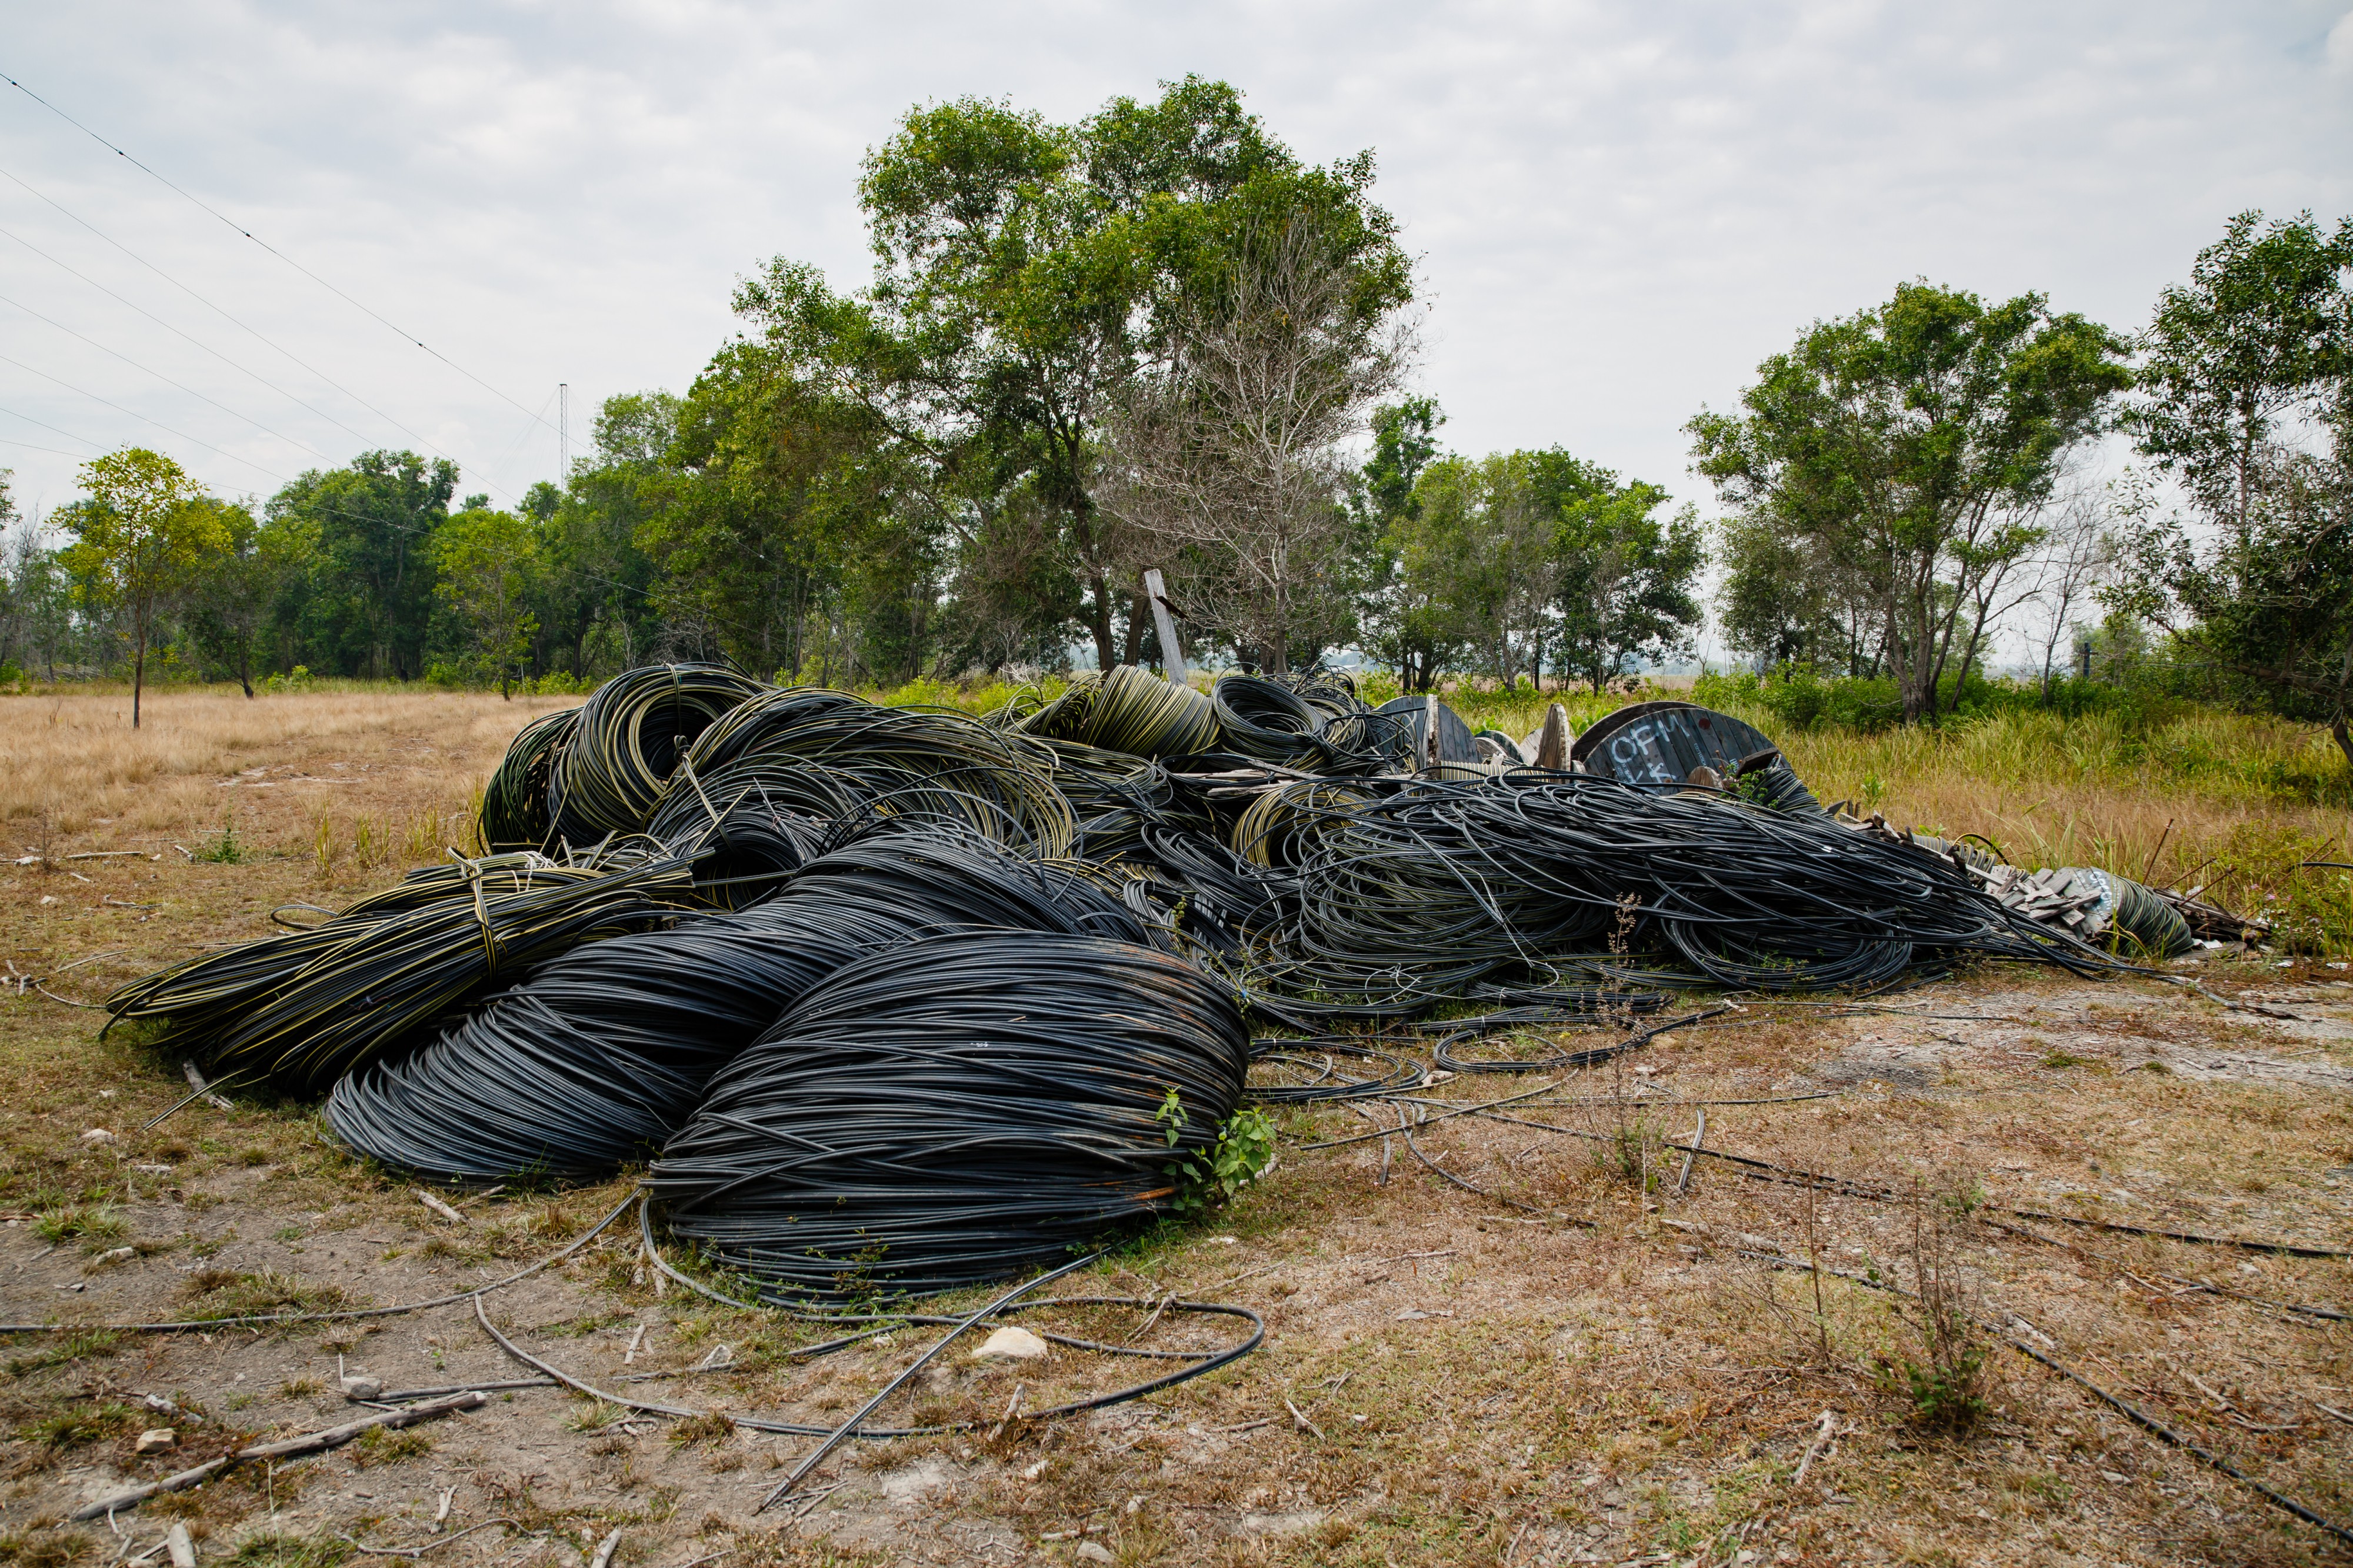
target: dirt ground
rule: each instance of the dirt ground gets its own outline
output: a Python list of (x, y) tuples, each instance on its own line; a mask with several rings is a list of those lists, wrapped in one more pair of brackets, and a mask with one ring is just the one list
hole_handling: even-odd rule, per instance
[[(964, 1339), (874, 1417), (893, 1425), (979, 1418), (978, 1431), (843, 1446), (777, 1508), (755, 1510), (814, 1440), (629, 1410), (548, 1385), (494, 1390), (481, 1409), (225, 1478), (83, 1526), (63, 1520), (79, 1503), (255, 1441), (322, 1429), (368, 1413), (336, 1392), (344, 1371), (402, 1391), (532, 1378), (466, 1305), (271, 1330), (9, 1334), (0, 1393), (0, 1559), (37, 1568), (163, 1558), (164, 1526), (185, 1521), (202, 1560), (326, 1567), (361, 1554), (525, 1568), (587, 1561), (611, 1534), (623, 1568), (779, 1563), (2289, 1563), (2347, 1561), (2347, 1551), (2013, 1347), (2028, 1344), (2325, 1517), (2353, 1521), (2353, 1337), (2340, 1313), (2353, 1308), (2348, 1262), (2158, 1238), (2068, 1220), (2346, 1249), (2353, 1239), (2353, 970), (2215, 957), (2182, 970), (2253, 1013), (2163, 984), (1990, 967), (1899, 995), (1871, 1013), (1761, 1005), (1668, 1035), (1615, 1071), (1462, 1075), (1417, 1092), (1425, 1129), (1308, 1148), (1397, 1125), (1399, 1101), (1284, 1110), (1281, 1162), (1266, 1181), (1209, 1223), (1160, 1232), (1044, 1293), (1233, 1303), (1263, 1317), (1265, 1344), (1233, 1365), (1132, 1403), (1060, 1421), (1020, 1415), (1170, 1365), (1058, 1348), (1041, 1363), (982, 1364)], [(0, 961), (45, 985), (0, 993), (0, 1319), (84, 1326), (399, 1304), (475, 1289), (556, 1253), (626, 1199), (630, 1184), (466, 1198), (459, 1224), (334, 1148), (309, 1106), (195, 1103), (141, 1131), (188, 1091), (176, 1072), (71, 1005), (202, 944), (263, 934), (275, 904), (336, 901), (395, 878), (427, 813), (438, 834), (528, 710), (447, 698), (442, 709), (388, 707), (323, 737), (284, 724), (132, 784), (83, 780), (79, 811), (16, 812), (0, 896)], [(610, 1394), (822, 1426), (839, 1422), (934, 1342), (923, 1327), (808, 1360), (823, 1328), (706, 1302), (646, 1266), (631, 1215), (567, 1261), (481, 1299), (516, 1347)], [(1901, 1369), (1931, 1359), (1905, 1301), (1846, 1275), (1916, 1287), (1924, 1263), (1942, 1265), (1983, 1349), (1981, 1418), (1957, 1431), (1923, 1423)], [(1230, 1344), (1246, 1323), (1176, 1310), (1061, 1306), (1020, 1320), (1031, 1328), (1162, 1352)], [(1705, 1149), (1841, 1179), (1828, 1194), (1680, 1152), (1706, 1110)], [(214, 838), (232, 796), (243, 863), (190, 860)], [(175, 1446), (140, 1456), (140, 1433), (165, 1426)]]

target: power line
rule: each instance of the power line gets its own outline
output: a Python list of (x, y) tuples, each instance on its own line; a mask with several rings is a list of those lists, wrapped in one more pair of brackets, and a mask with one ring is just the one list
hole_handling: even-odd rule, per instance
[(191, 396), (195, 397), (278, 439), (310, 451), (323, 460), (332, 462), (329, 455), (307, 442), (286, 435), (169, 377), (5, 295), (0, 295), (0, 303), (5, 303)]
[(71, 384), (5, 354), (0, 354), (0, 362), (14, 365), (159, 429), (177, 438), (246, 465), (283, 484), (289, 482), (286, 478), (259, 464), (164, 425), (148, 416)]
[[(0, 174), (151, 271), (308, 372), (321, 379), (402, 433), (411, 440), (455, 462), (455, 456), (417, 433), (267, 336), (152, 263), (11, 172), (0, 168)], [(486, 476), (483, 481), (512, 499), (512, 493)], [(38, 250), (12, 233), (8, 237)]]
[(545, 421), (505, 393), (448, 357), (257, 236), (58, 108), (12, 77), (0, 77), (40, 105), (280, 260), (468, 379), (544, 425)]
[(287, 390), (174, 325), (2, 226), (0, 236), (10, 239), (72, 276), (266, 387), (317, 416), (337, 426), (364, 444), (370, 438), (334, 416)]
[[(40, 420), (8, 408), (0, 408), (0, 414), (6, 414), (11, 416), (39, 426), (65, 437), (94, 447), (100, 447), (100, 443), (95, 442)], [(76, 454), (58, 454), (69, 456)]]
[(0, 437), (0, 444), (5, 444), (31, 450), (76, 458), (81, 455), (4, 437)]

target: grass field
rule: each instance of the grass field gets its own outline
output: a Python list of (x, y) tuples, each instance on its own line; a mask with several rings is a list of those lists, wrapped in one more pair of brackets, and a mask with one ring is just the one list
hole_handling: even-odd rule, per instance
[[(345, 1421), (337, 1359), (409, 1386), (522, 1376), (462, 1309), (275, 1332), (27, 1337), (0, 1350), (0, 1562), (49, 1568), (136, 1556), (183, 1519), (206, 1561), (332, 1568), (370, 1545), (428, 1545), (445, 1493), (450, 1530), (506, 1519), (434, 1559), (570, 1568), (617, 1527), (621, 1568), (979, 1561), (1258, 1563), (2324, 1563), (2344, 1552), (2007, 1344), (1982, 1341), (1984, 1416), (1964, 1431), (1923, 1423), (1902, 1369), (1933, 1363), (1929, 1341), (1854, 1276), (1942, 1268), (1970, 1310), (2328, 1517), (2353, 1514), (2353, 1327), (2287, 1308), (2353, 1306), (2347, 1262), (2189, 1244), (2007, 1212), (2345, 1247), (2353, 1230), (2353, 975), (2323, 956), (2202, 963), (2207, 989), (2269, 1011), (2232, 1011), (2169, 986), (1987, 968), (1852, 1016), (1765, 1005), (1664, 1037), (1621, 1073), (1457, 1078), (1428, 1097), (1464, 1106), (1533, 1092), (1510, 1112), (1317, 1151), (1305, 1144), (1376, 1130), (1347, 1109), (1287, 1113), (1276, 1173), (1208, 1224), (1169, 1229), (1093, 1271), (1102, 1292), (1239, 1301), (1265, 1316), (1265, 1348), (1223, 1373), (1089, 1418), (853, 1447), (822, 1468), (797, 1522), (749, 1511), (807, 1441), (646, 1418), (543, 1388), (516, 1391), (475, 1414), (179, 1494), (107, 1527), (62, 1522), (79, 1499), (226, 1448)], [(246, 1100), (141, 1127), (187, 1092), (177, 1073), (74, 1005), (196, 948), (263, 935), (275, 905), (341, 902), (466, 839), (469, 804), (514, 728), (557, 701), (356, 690), (270, 696), (151, 693), (141, 732), (111, 694), (0, 699), (9, 858), (0, 906), (0, 1318), (125, 1323), (275, 1303), (411, 1302), (543, 1258), (621, 1199), (628, 1184), (473, 1199), (458, 1226), (327, 1142), (310, 1107)], [(2344, 810), (2294, 788), (2310, 735), (2216, 716), (2160, 740), (2022, 721), (1939, 737), (1792, 734), (1785, 749), (1820, 795), (1871, 802), (1891, 818), (2165, 879), (2207, 857), (2286, 897), (2280, 845), (2344, 843)], [(654, 1398), (793, 1419), (838, 1419), (930, 1342), (919, 1331), (811, 1363), (792, 1355), (818, 1331), (658, 1292), (627, 1237), (485, 1300), (492, 1320), (538, 1354), (606, 1386), (732, 1348), (727, 1372), (650, 1384)], [(1926, 1197), (1892, 1203), (1741, 1179), (1732, 1164), (1678, 1155), (1707, 1101), (1705, 1147)], [(929, 1415), (1003, 1415), (1014, 1379), (958, 1358), (917, 1394)], [(151, 1393), (207, 1414), (164, 1458), (132, 1452)], [(1166, 1349), (1208, 1331), (1171, 1316), (1090, 1326)], [(1024, 1408), (1103, 1374), (1074, 1357), (1029, 1374)], [(1941, 1229), (1939, 1195), (1980, 1194), (1986, 1205)], [(1525, 733), (1534, 716), (1465, 701), (1476, 719)]]

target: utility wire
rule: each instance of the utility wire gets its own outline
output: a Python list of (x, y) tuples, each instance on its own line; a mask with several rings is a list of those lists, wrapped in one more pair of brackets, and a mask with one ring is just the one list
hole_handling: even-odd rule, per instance
[[(416, 443), (456, 462), (459, 458), (350, 390), (271, 339), (152, 263), (14, 174), (0, 168), (1, 174), (212, 310), (373, 413)], [(486, 477), (481, 480), (512, 500), (515, 499), (511, 492)]]
[(287, 435), (163, 374), (5, 295), (0, 295), (0, 303), (5, 303), (94, 348), (227, 414), (280, 440), (309, 451), (323, 460), (332, 462), (331, 456), (309, 443)]
[(364, 444), (370, 438), (341, 419), (263, 376), (65, 262), (5, 227), (0, 227), (0, 235), (12, 240), (169, 331), (311, 413), (343, 429), (355, 439)]
[(9, 84), (157, 181), (280, 260), (438, 361), (544, 426), (546, 422), (515, 399), (433, 348), (408, 331), (277, 248), (62, 110), (12, 77), (1, 75)]
[(25, 449), (67, 457), (70, 458), (79, 458), (77, 454), (0, 437), (0, 442)]
[(175, 429), (152, 418), (5, 354), (0, 354), (0, 362), (14, 365), (159, 429), (175, 437), (246, 465), (284, 484), (289, 482), (285, 477), (262, 465)]
[[(11, 409), (0, 407), (0, 412), (48, 430), (62, 437), (103, 450), (102, 444), (97, 442)], [(58, 454), (69, 456), (74, 454)]]

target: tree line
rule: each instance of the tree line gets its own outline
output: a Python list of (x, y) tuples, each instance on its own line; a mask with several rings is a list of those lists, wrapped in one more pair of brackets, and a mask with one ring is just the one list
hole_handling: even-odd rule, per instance
[[(2034, 642), (2046, 680), (2103, 616), (2138, 626), (2240, 699), (2343, 723), (2353, 655), (2344, 546), (2353, 228), (2241, 216), (2131, 337), (2027, 295), (2001, 302), (1919, 281), (1767, 359), (1736, 408), (1691, 421), (1693, 465), (1720, 502), (1719, 519), (1561, 447), (1473, 456), (1443, 449), (1441, 410), (1415, 389), (1417, 289), (1394, 218), (1371, 199), (1371, 154), (1313, 166), (1271, 135), (1228, 84), (1191, 78), (1065, 125), (982, 98), (913, 109), (864, 162), (859, 193), (875, 262), (864, 287), (838, 293), (812, 265), (779, 257), (737, 287), (738, 329), (687, 389), (608, 398), (588, 456), (502, 507), (462, 489), (454, 464), (390, 450), (304, 475), (266, 500), (201, 496), (164, 456), (126, 449), (85, 470), (87, 495), (10, 539), (0, 574), (0, 659), (34, 674), (150, 668), (245, 682), (293, 671), (498, 685), (586, 683), (653, 658), (723, 658), (784, 679), (892, 684), (915, 677), (1161, 659), (1142, 574), (1157, 568), (1190, 651), (1281, 672), (1352, 649), (1423, 690), (1448, 678), (1609, 682), (1694, 652), (1709, 564), (1724, 640), (1757, 670), (1888, 679), (1914, 721), (1948, 710), (2007, 631)], [(2123, 483), (2095, 491), (2075, 479), (2086, 452), (2121, 433), (2144, 459)]]

